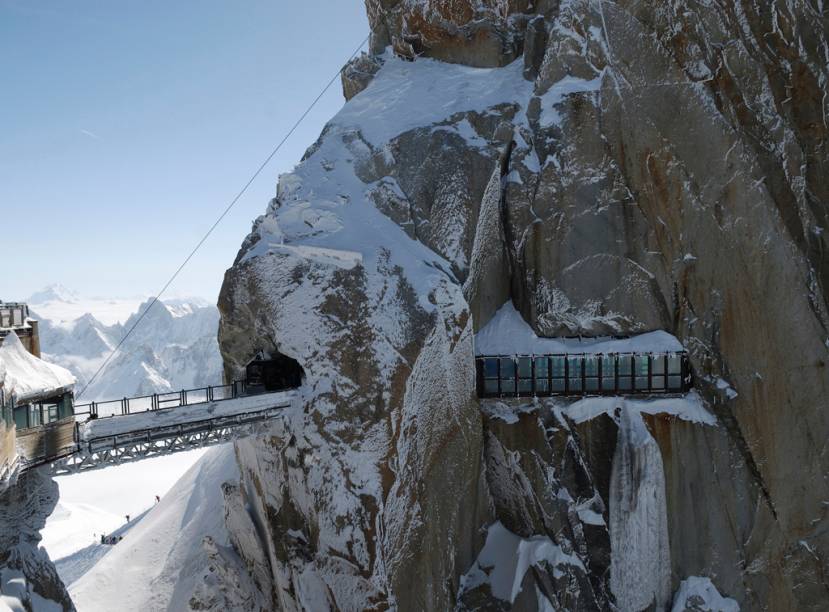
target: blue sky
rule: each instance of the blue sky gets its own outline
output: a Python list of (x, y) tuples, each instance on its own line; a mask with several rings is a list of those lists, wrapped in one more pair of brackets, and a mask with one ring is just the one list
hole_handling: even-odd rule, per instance
[[(0, 0), (0, 216), (4, 230), (0, 242), (3, 265), (0, 299), (20, 299), (55, 281), (89, 296), (128, 296), (156, 292), (281, 138), (368, 33), (364, 4), (359, 0), (249, 0), (245, 2), (210, 0), (75, 0)], [(216, 298), (223, 278), (252, 222), (274, 195), (278, 174), (290, 170), (344, 101), (337, 81), (171, 287), (171, 294)]]

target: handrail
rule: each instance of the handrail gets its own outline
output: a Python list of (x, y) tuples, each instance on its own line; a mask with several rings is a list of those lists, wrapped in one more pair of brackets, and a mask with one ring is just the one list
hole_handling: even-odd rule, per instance
[[(130, 414), (195, 405), (237, 398), (247, 390), (247, 380), (233, 380), (232, 383), (166, 392), (96, 402), (92, 401), (84, 404), (75, 405), (75, 416), (87, 414), (92, 418), (108, 418)], [(116, 413), (100, 416), (100, 407), (114, 404), (120, 404), (120, 411)], [(149, 400), (149, 408), (135, 409), (135, 403), (140, 400)], [(194, 399), (190, 398), (198, 393)]]

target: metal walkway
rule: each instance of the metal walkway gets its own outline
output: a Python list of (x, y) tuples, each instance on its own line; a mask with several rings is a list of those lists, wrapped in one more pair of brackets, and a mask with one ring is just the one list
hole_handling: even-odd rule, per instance
[(240, 396), (235, 392), (218, 398), (211, 387), (198, 396), (201, 401), (192, 401), (193, 390), (174, 393), (182, 400), (175, 406), (163, 408), (155, 395), (150, 401), (149, 408), (139, 412), (134, 412), (136, 398), (117, 400), (121, 407), (120, 414), (99, 417), (93, 406), (89, 419), (84, 422), (77, 421), (78, 415), (41, 426), (19, 431), (17, 442), (21, 471), (48, 466), (51, 474), (60, 475), (82, 472), (229, 441), (252, 434), (266, 422), (275, 418), (294, 404), (298, 396), (295, 390)]

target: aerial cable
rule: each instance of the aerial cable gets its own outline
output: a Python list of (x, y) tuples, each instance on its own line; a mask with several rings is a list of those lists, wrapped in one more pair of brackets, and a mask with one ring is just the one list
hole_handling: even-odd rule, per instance
[[(162, 288), (152, 299), (150, 303), (143, 311), (103, 362), (76, 397), (80, 398), (103, 370), (127, 339), (141, 322), (149, 311), (161, 297), (212, 233), (269, 163), (284, 144), (341, 74), (343, 69), (339, 69), (328, 82), (319, 94), (296, 121), (287, 133), (264, 160), (237, 194), (230, 202), (218, 218), (200, 240)], [(369, 33), (346, 61), (346, 64), (357, 55), (369, 39)]]

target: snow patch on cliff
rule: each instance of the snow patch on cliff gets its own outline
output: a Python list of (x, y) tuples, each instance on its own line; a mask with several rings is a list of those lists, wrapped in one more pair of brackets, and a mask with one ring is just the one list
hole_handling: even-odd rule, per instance
[(739, 612), (740, 608), (738, 603), (733, 599), (722, 596), (708, 577), (691, 576), (682, 582), (674, 598), (672, 612), (683, 612), (690, 610), (701, 612)]
[(77, 607), (82, 610), (188, 610), (191, 595), (206, 578), (207, 556), (213, 545), (223, 548), (230, 546), (224, 520), (222, 484), (240, 478), (231, 445), (224, 445), (208, 451), (182, 478), (167, 495), (92, 568), (70, 587), (70, 592)]
[[(503, 68), (477, 68), (420, 57), (417, 62), (409, 62), (394, 56), (388, 56), (379, 72), (365, 90), (350, 100), (331, 123), (346, 128), (358, 128), (369, 143), (375, 146), (383, 145), (398, 135), (407, 131), (436, 123), (456, 113), (467, 111), (482, 111), (503, 103), (514, 103), (518, 100), (528, 100), (532, 94), (533, 84), (523, 78), (523, 61), (519, 60)], [(474, 146), (481, 142), (466, 129), (461, 134)]]
[(585, 571), (583, 563), (576, 555), (566, 553), (548, 537), (539, 535), (524, 539), (505, 528), (501, 522), (497, 521), (488, 528), (486, 542), (471, 569), (461, 577), (461, 592), (471, 590), (488, 583), (493, 595), (499, 599), (513, 603), (520, 592), (525, 574), (533, 566), (537, 566), (543, 571), (549, 571), (556, 580), (564, 574), (560, 565), (571, 565)]
[(619, 397), (615, 396), (607, 397), (586, 397), (567, 404), (562, 400), (555, 400), (566, 415), (577, 423), (581, 423), (603, 414), (613, 417), (617, 407), (625, 411), (643, 414), (667, 414), (691, 422), (713, 426), (716, 425), (716, 417), (705, 408), (705, 403), (696, 391), (691, 391), (682, 396), (649, 397), (645, 398)]
[(536, 355), (571, 353), (592, 353), (678, 352), (683, 350), (682, 344), (672, 335), (664, 331), (655, 331), (626, 338), (598, 337), (558, 338), (547, 338), (539, 337), (516, 309), (510, 300), (498, 310), (494, 316), (475, 336), (475, 347), (476, 355)]

